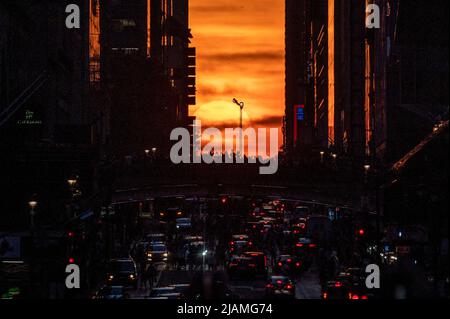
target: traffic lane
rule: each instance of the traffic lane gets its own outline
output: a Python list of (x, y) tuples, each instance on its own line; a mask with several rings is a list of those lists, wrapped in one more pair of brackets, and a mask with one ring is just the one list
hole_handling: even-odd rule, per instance
[(321, 288), (318, 271), (316, 270), (309, 270), (301, 275), (299, 279), (296, 280), (296, 299), (321, 299)]
[(234, 280), (229, 283), (229, 288), (237, 295), (242, 299), (264, 299), (266, 295), (265, 290), (266, 281), (262, 280), (244, 280), (240, 281)]

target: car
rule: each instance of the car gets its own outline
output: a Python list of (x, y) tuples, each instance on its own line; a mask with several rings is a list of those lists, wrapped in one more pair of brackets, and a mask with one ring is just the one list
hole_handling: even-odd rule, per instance
[(186, 217), (186, 215), (184, 211), (181, 208), (177, 207), (170, 207), (172, 208), (168, 208), (159, 212), (159, 220), (165, 222), (172, 222), (176, 220), (177, 218), (181, 218)]
[(228, 254), (231, 255), (239, 255), (245, 251), (252, 248), (253, 246), (253, 242), (249, 240), (249, 236), (247, 235), (233, 235), (231, 241), (229, 242), (228, 249)]
[(147, 261), (153, 263), (167, 262), (168, 260), (169, 253), (167, 247), (164, 243), (160, 243), (158, 242), (156, 243), (152, 243), (149, 245), (146, 253), (147, 257)]
[(322, 289), (322, 299), (327, 300), (343, 300), (348, 299), (349, 294), (349, 290), (347, 286), (342, 283), (341, 281), (328, 281), (324, 286)]
[(274, 267), (274, 272), (278, 273), (293, 274), (298, 274), (301, 269), (302, 263), (299, 258), (294, 256), (288, 255), (281, 255), (275, 260)]
[(136, 265), (134, 261), (130, 258), (124, 259), (113, 259), (109, 261), (107, 268), (107, 280), (108, 286), (113, 286), (122, 285), (126, 287), (132, 287), (137, 288), (137, 274)]
[(243, 258), (248, 258), (249, 260), (248, 266), (250, 275), (254, 277), (258, 277), (267, 278), (268, 270), (267, 259), (266, 255), (262, 252), (251, 251), (247, 251), (242, 254)]
[(302, 255), (313, 253), (317, 251), (318, 247), (318, 245), (308, 238), (299, 238), (295, 245), (295, 252), (297, 256)]
[(322, 291), (322, 299), (326, 299), (329, 300), (333, 299), (344, 300), (368, 300), (370, 295), (365, 290), (363, 287), (359, 286), (356, 287), (352, 285), (351, 281), (346, 273), (341, 273), (336, 280), (332, 281), (328, 281)]
[(147, 234), (146, 237), (148, 243), (166, 243), (167, 239), (166, 235), (161, 233), (149, 233), (151, 234)]
[(304, 236), (306, 233), (306, 222), (298, 222), (300, 223), (293, 224), (291, 228), (291, 233), (296, 237)]
[(365, 282), (367, 274), (365, 272), (363, 268), (351, 267), (353, 268), (348, 268), (343, 272), (338, 275), (338, 280), (344, 283), (348, 289), (349, 299), (357, 300), (358, 299), (371, 299), (375, 296), (370, 292), (366, 286)]
[(104, 286), (98, 291), (97, 291), (93, 297), (93, 299), (118, 300), (119, 299), (128, 299), (129, 295), (126, 291), (124, 286)]
[(231, 279), (239, 278), (240, 279), (249, 277), (251, 275), (251, 271), (249, 265), (251, 263), (251, 259), (247, 257), (235, 255), (234, 255), (230, 257), (230, 259), (226, 264), (226, 268), (228, 275)]
[(296, 291), (294, 282), (285, 276), (271, 276), (268, 281), (266, 285), (266, 298), (287, 298), (291, 299), (295, 298)]
[(162, 299), (160, 298), (167, 299), (180, 299), (181, 297), (181, 293), (177, 292), (175, 287), (171, 286), (166, 286), (168, 287), (161, 287), (153, 288), (151, 292), (149, 297), (152, 299)]
[(188, 230), (192, 227), (191, 220), (190, 218), (177, 218), (176, 221), (176, 230), (179, 231), (184, 231)]

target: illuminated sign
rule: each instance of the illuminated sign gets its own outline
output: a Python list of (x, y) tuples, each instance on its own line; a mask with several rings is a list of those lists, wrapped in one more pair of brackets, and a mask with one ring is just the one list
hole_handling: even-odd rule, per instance
[(35, 118), (34, 112), (30, 110), (26, 110), (25, 113), (25, 118), (17, 121), (17, 124), (22, 125), (41, 125), (42, 123), (42, 121)]
[(304, 105), (302, 104), (300, 105), (294, 105), (294, 130), (293, 134), (294, 140), (294, 144), (296, 144), (298, 139), (298, 122), (304, 121)]

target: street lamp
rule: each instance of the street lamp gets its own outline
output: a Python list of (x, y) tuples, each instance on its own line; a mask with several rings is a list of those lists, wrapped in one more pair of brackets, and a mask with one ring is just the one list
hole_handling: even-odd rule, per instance
[[(239, 151), (243, 150), (244, 147), (243, 142), (243, 131), (242, 133), (243, 127), (243, 116), (244, 102), (240, 102), (235, 98), (233, 98), (232, 102), (238, 106), (239, 106), (240, 110), (240, 123), (239, 142)], [(241, 155), (243, 155), (242, 153)]]
[(245, 106), (244, 102), (240, 102), (235, 98), (231, 101), (235, 104), (240, 107), (240, 127), (242, 131), (243, 125), (243, 114), (244, 104)]
[(67, 180), (68, 183), (71, 188), (73, 188), (77, 183), (77, 177), (75, 176), (76, 177), (72, 177)]
[(38, 204), (37, 200), (33, 197), (28, 203), (28, 204), (30, 208), (30, 228), (33, 229), (34, 229), (35, 224), (34, 223), (34, 217), (36, 213), (35, 210)]

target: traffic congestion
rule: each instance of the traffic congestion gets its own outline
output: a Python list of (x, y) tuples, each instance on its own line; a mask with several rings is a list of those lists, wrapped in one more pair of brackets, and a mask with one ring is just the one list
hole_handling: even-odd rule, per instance
[(92, 294), (92, 298), (101, 299), (261, 299), (362, 299), (377, 298), (365, 286), (365, 267), (376, 258), (367, 248), (370, 241), (361, 241), (361, 233), (366, 229), (360, 229), (350, 209), (311, 202), (307, 203), (296, 200), (279, 198), (251, 198), (233, 195), (221, 195), (213, 197), (187, 197), (157, 198), (148, 203), (138, 202), (122, 203), (115, 206), (116, 211), (134, 211), (135, 236), (117, 246), (109, 262), (105, 278)]

